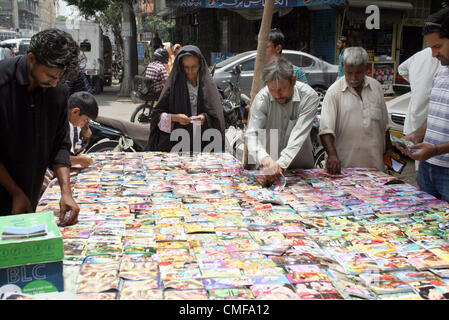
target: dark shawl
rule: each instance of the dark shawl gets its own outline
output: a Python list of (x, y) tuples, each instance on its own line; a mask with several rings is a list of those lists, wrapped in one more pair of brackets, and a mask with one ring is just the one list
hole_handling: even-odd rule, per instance
[[(170, 141), (170, 134), (161, 131), (158, 126), (160, 115), (165, 112), (171, 114), (184, 114), (191, 117), (191, 108), (187, 83), (188, 81), (181, 62), (182, 58), (186, 56), (195, 56), (199, 58), (200, 63), (198, 88), (197, 115), (204, 113), (206, 117), (204, 124), (201, 128), (202, 133), (209, 128), (214, 128), (220, 130), (222, 137), (222, 149), (224, 152), (225, 132), (224, 117), (220, 94), (212, 77), (209, 70), (205, 59), (198, 48), (192, 45), (188, 45), (181, 48), (174, 61), (173, 68), (161, 93), (159, 100), (152, 113), (151, 126), (148, 144), (146, 150), (151, 151), (159, 151), (170, 152), (172, 148), (179, 141)], [(187, 129), (191, 138), (193, 129), (192, 124), (184, 126), (178, 123), (174, 123), (173, 130), (181, 128)], [(206, 141), (202, 143), (202, 149), (211, 142)], [(191, 141), (191, 150), (193, 150)]]

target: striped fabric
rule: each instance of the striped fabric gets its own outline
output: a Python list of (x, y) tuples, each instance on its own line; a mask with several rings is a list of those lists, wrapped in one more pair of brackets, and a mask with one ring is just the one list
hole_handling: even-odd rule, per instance
[[(427, 121), (427, 130), (423, 141), (429, 143), (437, 145), (448, 142), (449, 140), (449, 68), (446, 66), (440, 66), (435, 75), (431, 92)], [(444, 154), (428, 159), (427, 162), (434, 165), (449, 168), (449, 154)]]
[(168, 80), (168, 75), (165, 67), (163, 63), (159, 61), (154, 61), (149, 63), (147, 67), (145, 76), (150, 79), (155, 80), (153, 90), (156, 92), (161, 92), (164, 86), (163, 80), (164, 81)]
[(76, 80), (72, 81), (69, 80), (65, 82), (69, 88), (69, 95), (72, 95), (73, 93), (83, 91), (88, 92), (92, 94), (94, 92), (93, 91), (90, 86), (88, 80), (86, 76), (82, 70), (79, 70), (79, 72)]

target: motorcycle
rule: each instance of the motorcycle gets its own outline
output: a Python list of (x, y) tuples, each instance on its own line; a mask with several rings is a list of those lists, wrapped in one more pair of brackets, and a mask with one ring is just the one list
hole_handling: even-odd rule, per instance
[(224, 111), (225, 123), (227, 129), (231, 126), (243, 130), (246, 128), (246, 124), (248, 117), (248, 113), (250, 98), (245, 95), (241, 91), (239, 87), (239, 83), (241, 71), (241, 67), (242, 66), (238, 65), (230, 72), (236, 76), (235, 83), (229, 80), (225, 82), (227, 86), (221, 91), (222, 97), (223, 99), (222, 103)]
[(133, 112), (130, 119), (131, 122), (150, 123), (151, 118), (151, 114), (155, 105), (159, 98), (160, 92), (158, 93), (152, 91), (154, 81), (150, 79), (143, 76), (136, 75), (133, 82), (134, 90), (137, 98), (144, 101), (144, 103), (138, 106)]
[[(225, 123), (225, 134), (227, 142), (227, 151), (239, 159), (242, 159), (243, 149), (243, 134), (246, 127), (250, 102), (250, 98), (241, 92), (239, 85), (241, 70), (241, 66), (239, 64), (233, 68), (231, 72), (236, 78), (235, 82), (228, 80), (224, 82), (227, 85), (223, 88), (217, 88), (221, 96)], [(213, 77), (216, 66), (214, 65), (211, 69), (211, 75)]]
[(325, 168), (326, 155), (325, 148), (321, 145), (319, 135), (320, 120), (321, 110), (321, 102), (319, 108), (318, 106), (318, 111), (313, 121), (312, 127), (310, 135), (311, 136), (312, 146), (314, 161), (314, 168)]
[(92, 134), (89, 140), (78, 153), (85, 151), (88, 153), (96, 152), (111, 151), (138, 152), (144, 151), (147, 143), (150, 131), (150, 127), (147, 125), (137, 124), (126, 121), (99, 116), (95, 121), (90, 120), (89, 124)]

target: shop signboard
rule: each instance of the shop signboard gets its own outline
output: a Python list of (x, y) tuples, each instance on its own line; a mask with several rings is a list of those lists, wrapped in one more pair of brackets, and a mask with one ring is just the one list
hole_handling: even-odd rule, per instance
[[(166, 4), (168, 8), (169, 7), (186, 7), (209, 8), (236, 9), (259, 9), (264, 7), (265, 0), (184, 0), (180, 1), (174, 0), (167, 0)], [(274, 0), (274, 7), (288, 7), (311, 6), (319, 6), (342, 5), (346, 5), (348, 0)]]

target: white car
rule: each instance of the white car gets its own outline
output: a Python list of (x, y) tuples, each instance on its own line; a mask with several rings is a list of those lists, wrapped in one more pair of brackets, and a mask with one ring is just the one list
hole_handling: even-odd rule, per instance
[[(16, 39), (10, 39), (0, 42), (1, 45), (7, 45), (11, 46), (11, 48), (16, 56), (20, 54), (26, 54), (26, 52), (31, 40), (30, 38), (18, 38)], [(21, 46), (23, 47), (22, 51), (26, 51), (24, 52), (20, 52), (20, 48)]]
[(391, 129), (399, 132), (403, 135), (403, 128), (407, 112), (411, 94), (412, 93), (408, 92), (392, 99), (392, 100), (386, 102), (386, 104), (388, 115), (388, 121)]

